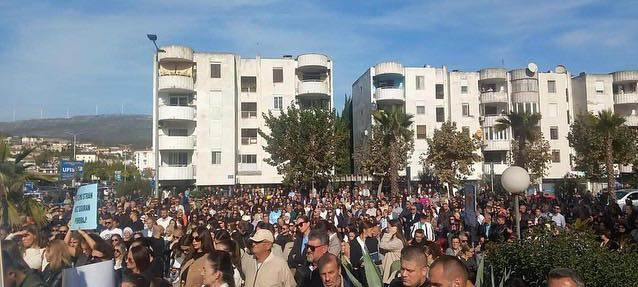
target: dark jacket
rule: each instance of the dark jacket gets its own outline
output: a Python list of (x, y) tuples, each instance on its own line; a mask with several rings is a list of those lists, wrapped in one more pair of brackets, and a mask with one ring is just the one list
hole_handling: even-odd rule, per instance
[(321, 278), (320, 278), (318, 269), (310, 270), (308, 263), (307, 265), (296, 269), (294, 276), (296, 283), (297, 281), (297, 286), (302, 287), (308, 286), (311, 287), (322, 287), (323, 285)]
[(39, 275), (32, 271), (27, 271), (26, 276), (24, 280), (19, 286), (22, 287), (42, 287), (49, 286), (42, 281)]
[(360, 282), (365, 285), (366, 280), (365, 274), (365, 270), (363, 266), (363, 251), (357, 239), (350, 242), (350, 261), (352, 265), (352, 273), (356, 279)]
[(42, 274), (42, 278), (46, 286), (55, 287), (61, 287), (62, 285), (62, 270), (66, 268), (68, 268), (68, 266), (66, 266), (58, 270), (54, 270), (49, 266), (51, 265), (47, 265), (43, 271)]
[(290, 268), (298, 268), (302, 267), (306, 264), (307, 260), (306, 261), (305, 245), (302, 252), (303, 235), (297, 235), (294, 241), (292, 249), (289, 254), (287, 261)]
[[(393, 279), (389, 285), (389, 287), (404, 287), (404, 286), (400, 277), (398, 278)], [(427, 281), (425, 283), (418, 287), (426, 287), (430, 286)]]
[(480, 225), (478, 229), (478, 235), (483, 237), (487, 240), (494, 241), (496, 240), (497, 232), (497, 228), (496, 224), (492, 223), (490, 223), (489, 232), (489, 234), (487, 233), (488, 231), (486, 224)]

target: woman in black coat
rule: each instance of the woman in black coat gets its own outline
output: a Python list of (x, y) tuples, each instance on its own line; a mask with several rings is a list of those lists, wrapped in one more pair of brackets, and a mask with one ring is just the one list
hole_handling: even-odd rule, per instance
[(45, 254), (46, 258), (49, 263), (45, 268), (42, 273), (42, 278), (46, 286), (57, 287), (62, 287), (62, 270), (71, 267), (72, 258), (70, 253), (66, 244), (63, 240), (56, 239), (56, 240), (51, 241), (46, 249)]

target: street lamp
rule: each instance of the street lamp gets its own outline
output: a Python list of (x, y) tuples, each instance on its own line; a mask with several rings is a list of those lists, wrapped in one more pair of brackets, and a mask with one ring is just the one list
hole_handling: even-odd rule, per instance
[(519, 199), (519, 195), (524, 194), (530, 184), (530, 177), (528, 172), (524, 168), (517, 166), (509, 166), (502, 174), (501, 179), (501, 183), (504, 189), (508, 192), (514, 195), (516, 228), (517, 240), (521, 240), (520, 222)]
[(153, 81), (154, 81), (153, 94), (153, 137), (154, 165), (155, 172), (154, 173), (154, 189), (156, 197), (160, 198), (159, 187), (159, 156), (158, 143), (159, 139), (158, 132), (159, 125), (158, 120), (159, 116), (158, 112), (159, 94), (158, 90), (159, 72), (159, 58), (158, 56), (160, 52), (165, 52), (165, 50), (160, 49), (156, 42), (157, 40), (157, 35), (153, 34), (147, 34), (147, 38), (152, 42), (155, 48), (154, 76)]

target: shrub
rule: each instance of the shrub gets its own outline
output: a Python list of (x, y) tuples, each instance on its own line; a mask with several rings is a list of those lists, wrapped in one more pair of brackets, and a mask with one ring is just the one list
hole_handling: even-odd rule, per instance
[[(505, 243), (500, 245), (488, 244), (486, 251), (486, 266), (492, 266), (496, 277), (500, 276), (504, 270), (509, 268), (512, 272), (510, 276), (522, 278), (532, 286), (544, 286), (547, 275), (551, 269), (558, 267), (572, 268), (582, 276), (588, 286), (634, 286), (638, 280), (638, 249), (634, 246), (629, 246), (621, 252), (610, 251), (605, 248), (601, 248), (596, 236), (590, 231), (563, 231), (559, 233), (551, 230), (538, 229), (532, 231), (527, 237), (520, 242)], [(495, 278), (496, 283), (501, 278)], [(491, 276), (484, 274), (487, 279)]]

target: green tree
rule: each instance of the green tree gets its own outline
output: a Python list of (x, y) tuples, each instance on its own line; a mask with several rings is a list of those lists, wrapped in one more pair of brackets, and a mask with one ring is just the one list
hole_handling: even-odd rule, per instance
[(340, 175), (347, 175), (353, 173), (352, 158), (353, 153), (352, 146), (352, 99), (346, 96), (344, 107), (340, 115), (338, 115), (334, 125), (336, 125), (335, 130), (339, 136), (340, 142), (338, 142), (336, 152), (336, 159), (335, 174)]
[(529, 111), (521, 112), (516, 112), (512, 111), (503, 118), (498, 119), (497, 123), (494, 127), (497, 132), (499, 132), (511, 128), (514, 137), (518, 146), (517, 153), (514, 154), (514, 164), (517, 166), (524, 167), (525, 165), (526, 151), (527, 153), (526, 145), (530, 142), (534, 141), (540, 134), (540, 130), (538, 125), (541, 119), (541, 115), (537, 113), (530, 113)]
[(623, 165), (631, 164), (636, 162), (637, 158), (636, 150), (638, 149), (638, 133), (633, 129), (625, 125), (625, 119), (609, 110), (599, 112), (597, 115), (589, 114), (584, 114), (578, 117), (572, 125), (568, 137), (571, 147), (576, 151), (575, 160), (575, 164), (577, 169), (584, 172), (589, 179), (594, 180), (606, 179), (608, 185), (607, 190), (611, 199), (615, 199), (615, 181), (614, 164)]
[(512, 140), (512, 154), (521, 156), (521, 165), (519, 165), (527, 170), (530, 175), (530, 182), (537, 183), (539, 179), (547, 175), (547, 174), (551, 160), (550, 146), (548, 141), (539, 133), (536, 137), (524, 145), (525, 150), (523, 153), (519, 153), (520, 146), (517, 140)]
[[(390, 183), (391, 192), (394, 196), (400, 193), (399, 186), (399, 171), (404, 169), (410, 157), (414, 147), (413, 136), (413, 131), (409, 128), (412, 124), (412, 115), (404, 113), (400, 108), (394, 108), (389, 111), (380, 110), (373, 113), (375, 124), (372, 128), (371, 136), (356, 156), (360, 166), (361, 170), (364, 174), (379, 176), (382, 178), (387, 177)], [(378, 189), (380, 190), (383, 181), (382, 179)]]
[(480, 148), (481, 144), (479, 138), (475, 136), (470, 136), (469, 130), (458, 130), (454, 122), (447, 121), (442, 125), (440, 129), (436, 129), (432, 137), (426, 139), (428, 145), (428, 149), (427, 153), (422, 154), (420, 158), (421, 164), (425, 167), (432, 167), (434, 172), (441, 182), (447, 183), (449, 190), (460, 185), (464, 179), (474, 171), (473, 164), (483, 159), (477, 152)]
[(24, 196), (23, 191), (23, 186), (26, 181), (50, 181), (49, 178), (44, 177), (33, 174), (26, 170), (32, 166), (23, 163), (23, 160), (32, 153), (34, 149), (25, 149), (11, 159), (10, 146), (4, 139), (0, 138), (0, 219), (3, 226), (17, 226), (22, 223), (21, 216), (29, 216), (33, 218), (36, 223), (40, 225), (46, 221), (44, 207), (32, 197)]
[(277, 168), (278, 172), (284, 176), (283, 183), (296, 186), (303, 185), (308, 186), (317, 182), (327, 182), (331, 177), (333, 169), (336, 163), (336, 146), (341, 140), (342, 134), (335, 132), (335, 115), (334, 111), (315, 107), (301, 110), (292, 104), (286, 111), (277, 116), (271, 112), (263, 115), (267, 130), (259, 130), (259, 134), (265, 141), (264, 150), (269, 153), (270, 157), (263, 160), (267, 163)]

